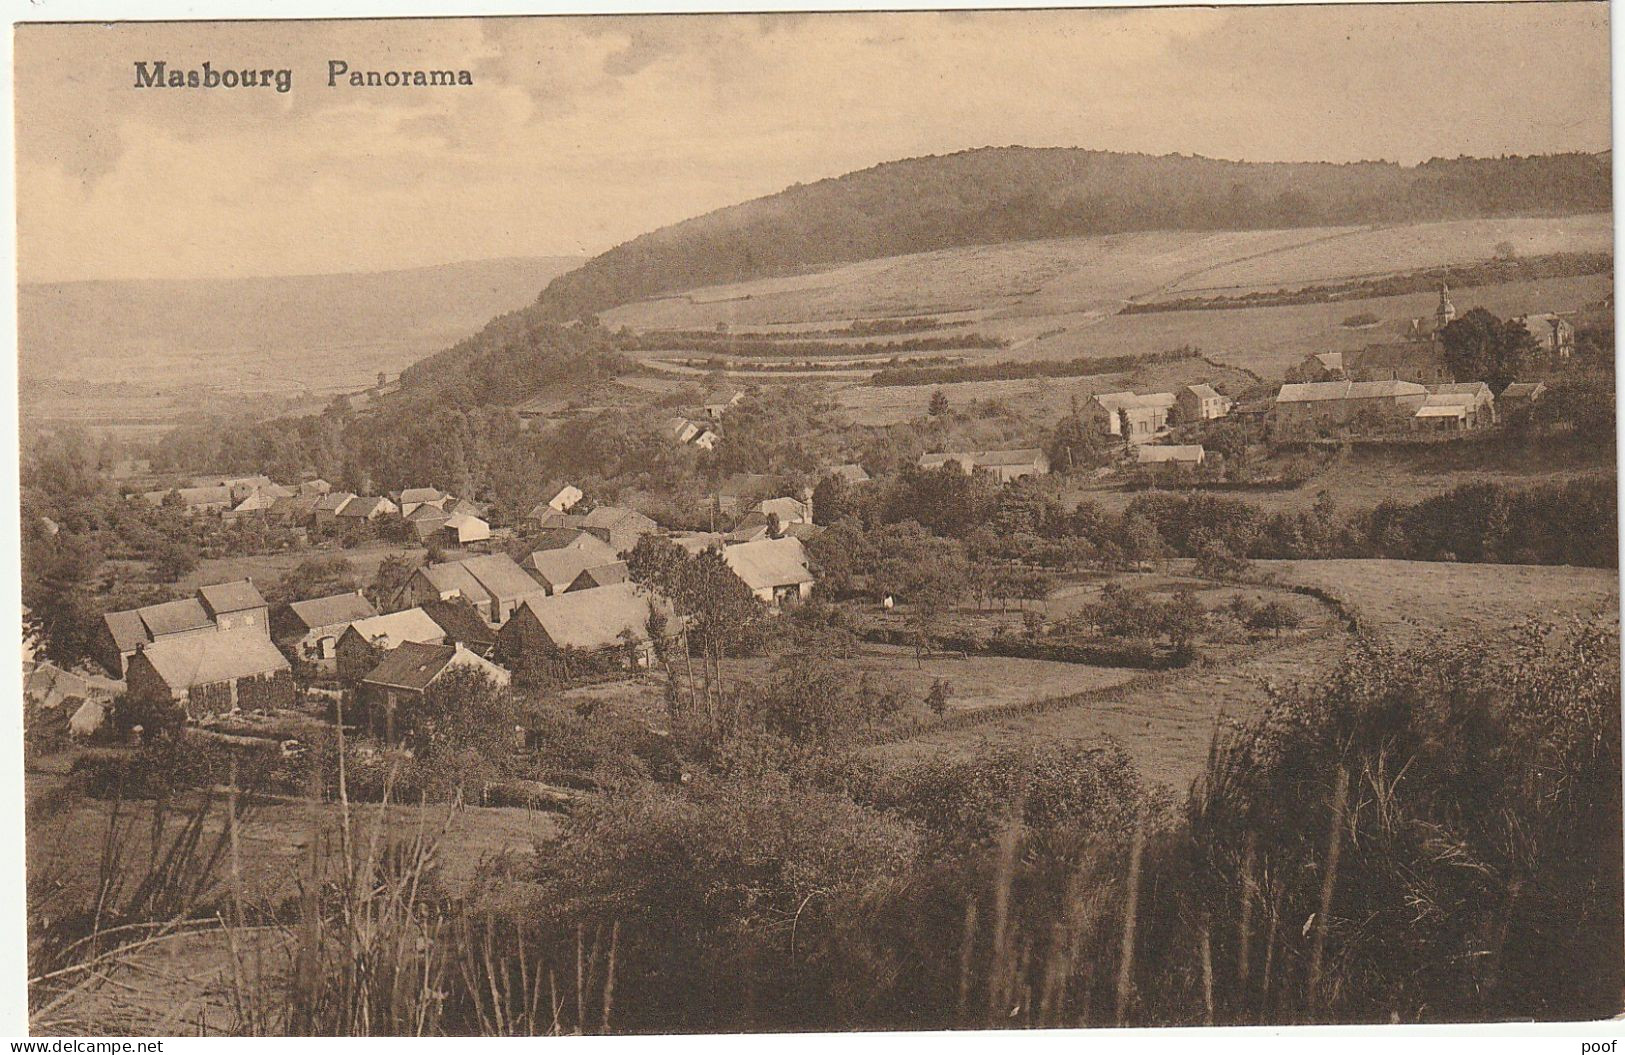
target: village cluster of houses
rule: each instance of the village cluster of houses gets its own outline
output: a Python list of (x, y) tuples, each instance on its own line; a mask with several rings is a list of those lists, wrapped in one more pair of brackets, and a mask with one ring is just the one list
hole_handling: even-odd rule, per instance
[(740, 402), (744, 394), (735, 388), (707, 393), (698, 408), (665, 419), (662, 423), (662, 431), (679, 445), (692, 445), (703, 450), (712, 450), (720, 437), (721, 423), (725, 414)]
[[(691, 552), (713, 547), (756, 598), (772, 608), (809, 596), (814, 582), (802, 542), (812, 534), (810, 496), (749, 499), (773, 481), (745, 476), (725, 482), (716, 500), (741, 515), (728, 533), (666, 533), (653, 520), (631, 509), (604, 505), (582, 514), (572, 512), (584, 496), (568, 484), (525, 518), (537, 548), (519, 562), (505, 553), (478, 554), (419, 567), (379, 609), (359, 591), (294, 601), (272, 610), (249, 579), (203, 586), (191, 597), (104, 615), (99, 659), (132, 698), (180, 706), (193, 718), (240, 709), (285, 707), (295, 702), (292, 657), (315, 674), (333, 674), (358, 687), (358, 703), (382, 735), (392, 735), (395, 711), (450, 670), (475, 667), (503, 685), (525, 664), (581, 656), (606, 657), (633, 670), (649, 665), (678, 625), (668, 601), (630, 582), (624, 556), (646, 534), (664, 535)], [(402, 492), (398, 506), (406, 515), (436, 501), (424, 490)], [(849, 479), (862, 473), (861, 466), (837, 467)]]
[(421, 542), (433, 538), (454, 545), (465, 545), (491, 538), (491, 527), (480, 504), (428, 487), (409, 488), (386, 495), (362, 495), (334, 490), (325, 479), (306, 480), (292, 486), (280, 484), (262, 475), (235, 477), (201, 477), (188, 486), (144, 492), (140, 497), (155, 507), (176, 500), (188, 515), (217, 515), (226, 523), (253, 517), (292, 527), (318, 530), (346, 524), (399, 518), (411, 527), (412, 532)]

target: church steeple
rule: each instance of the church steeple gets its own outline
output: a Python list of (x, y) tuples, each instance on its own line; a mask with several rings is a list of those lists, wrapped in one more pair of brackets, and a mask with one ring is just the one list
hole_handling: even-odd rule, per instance
[(1438, 305), (1435, 312), (1435, 332), (1440, 331), (1456, 318), (1456, 310), (1449, 298), (1448, 283), (1441, 283)]

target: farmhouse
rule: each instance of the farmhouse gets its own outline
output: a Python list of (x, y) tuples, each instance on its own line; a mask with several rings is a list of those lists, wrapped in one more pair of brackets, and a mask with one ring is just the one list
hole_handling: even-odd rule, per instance
[(1136, 448), (1136, 462), (1141, 465), (1155, 464), (1200, 465), (1205, 462), (1205, 452), (1202, 445), (1166, 445), (1144, 444)]
[(727, 516), (738, 516), (756, 502), (771, 495), (780, 488), (776, 477), (762, 474), (736, 473), (729, 477), (719, 485), (714, 499), (717, 511)]
[(680, 416), (665, 419), (661, 427), (664, 432), (669, 435), (679, 444), (687, 444), (700, 434), (701, 427), (690, 420)]
[(659, 527), (652, 519), (633, 510), (621, 507), (605, 506), (593, 510), (585, 516), (582, 525), (584, 529), (606, 543), (618, 554), (632, 549), (641, 537), (658, 531)]
[(1426, 401), (1428, 392), (1421, 384), (1391, 380), (1362, 382), (1338, 381), (1282, 385), (1273, 410), (1277, 420), (1286, 425), (1303, 426), (1352, 425), (1381, 428), (1407, 422)]
[(560, 513), (567, 513), (584, 498), (584, 493), (577, 487), (571, 484), (564, 484), (556, 490), (552, 497), (545, 503), (545, 507)]
[(723, 559), (759, 600), (776, 607), (786, 601), (802, 599), (810, 596), (814, 581), (801, 540), (793, 537), (767, 539), (726, 546), (722, 551)]
[(408, 512), (413, 508), (425, 504), (440, 504), (448, 495), (433, 487), (416, 487), (403, 489), (395, 498), (402, 510)]
[(316, 507), (322, 496), (321, 493), (312, 492), (275, 500), (268, 514), (271, 519), (290, 526), (308, 527), (314, 520)]
[(1049, 457), (1039, 448), (937, 453), (924, 454), (919, 461), (920, 468), (935, 469), (950, 463), (957, 463), (966, 474), (982, 471), (993, 475), (1001, 485), (1023, 477), (1046, 474), (1050, 471)]
[(658, 611), (669, 620), (670, 614), (665, 602), (656, 602), (628, 582), (528, 599), (500, 631), (497, 651), (512, 664), (528, 666), (552, 660), (571, 652), (594, 654), (623, 649), (628, 666), (648, 666), (655, 652), (650, 627), (652, 613)]
[(328, 493), (331, 489), (329, 482), (320, 478), (315, 478), (303, 481), (298, 485), (297, 492), (299, 496), (319, 495)]
[(232, 521), (247, 517), (264, 515), (274, 508), (275, 504), (279, 501), (293, 500), (292, 496), (274, 496), (264, 491), (256, 491), (251, 493), (235, 506), (221, 514), (223, 520)]
[(1571, 320), (1561, 315), (1549, 312), (1523, 315), (1513, 319), (1528, 330), (1535, 342), (1538, 356), (1547, 359), (1567, 359), (1572, 356), (1575, 345), (1575, 330)]
[(366, 721), (373, 734), (391, 742), (396, 739), (397, 725), (404, 727), (411, 721), (411, 709), (423, 696), (426, 690), (451, 669), (471, 669), (480, 671), (498, 685), (505, 686), (511, 681), (508, 672), (482, 657), (458, 645), (428, 644), (406, 642), (389, 653), (360, 682), (358, 697)]
[(344, 678), (358, 677), (376, 665), (382, 653), (390, 651), (405, 643), (445, 643), (446, 630), (422, 608), (413, 608), (353, 622), (342, 632), (335, 647), (337, 672)]
[(267, 605), (249, 579), (202, 587), (194, 597), (171, 601), (132, 610), (105, 613), (97, 651), (99, 661), (116, 677), (124, 677), (130, 659), (140, 647), (165, 639), (190, 636), (246, 627), (269, 640)]
[(146, 703), (179, 703), (191, 718), (243, 708), (266, 708), (288, 706), (294, 701), (294, 691), (289, 662), (259, 628), (247, 627), (215, 633), (169, 638), (142, 645), (130, 659), (127, 676), (128, 695)]
[(1175, 404), (1179, 413), (1179, 421), (1192, 422), (1210, 420), (1222, 417), (1229, 412), (1231, 401), (1207, 384), (1185, 385), (1175, 393)]
[(326, 670), (335, 669), (338, 640), (348, 626), (356, 621), (370, 619), (379, 613), (359, 590), (318, 598), (291, 602), (282, 606), (272, 616), (272, 636), (277, 643), (293, 652), (295, 656)]
[(1083, 420), (1098, 432), (1125, 437), (1130, 443), (1144, 443), (1166, 427), (1170, 409), (1176, 405), (1176, 395), (1167, 392), (1139, 394), (1129, 391), (1095, 394), (1085, 405), (1081, 413)]
[(1543, 382), (1515, 382), (1507, 386), (1501, 393), (1498, 400), (1501, 416), (1510, 421), (1523, 419), (1546, 393), (1546, 387)]

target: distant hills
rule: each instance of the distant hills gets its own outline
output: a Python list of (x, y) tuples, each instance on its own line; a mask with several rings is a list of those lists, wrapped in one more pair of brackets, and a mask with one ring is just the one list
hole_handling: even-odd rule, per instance
[(1002, 147), (896, 161), (770, 195), (657, 230), (622, 244), (553, 279), (528, 313), (549, 321), (571, 320), (634, 301), (709, 285), (813, 270), (850, 262), (970, 245), (1153, 230), (1240, 230), (1608, 211), (1611, 207), (1610, 153), (1431, 161), (1410, 167), (1387, 163), (1247, 163), (1180, 155), (1154, 156), (1059, 148)]
[(537, 289), (581, 260), (577, 256), (486, 260), (388, 272), (208, 280), (143, 280), (24, 284), (19, 289), (20, 372), (23, 380), (87, 378), (165, 386), (207, 384), (236, 377), (270, 378), (268, 390), (278, 378), (309, 377), (313, 388), (337, 388), (370, 381), (375, 370), (395, 371), (467, 336), (495, 316), (533, 302)]

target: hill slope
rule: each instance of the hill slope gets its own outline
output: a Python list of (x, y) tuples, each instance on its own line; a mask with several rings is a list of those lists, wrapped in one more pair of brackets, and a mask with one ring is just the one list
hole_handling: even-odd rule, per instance
[(1531, 214), (1602, 212), (1611, 210), (1610, 154), (1439, 160), (1408, 167), (1385, 163), (1244, 163), (1178, 155), (1159, 157), (1073, 149), (1006, 147), (897, 161), (757, 199), (657, 230), (615, 248), (550, 282), (535, 306), (542, 318), (572, 319), (664, 293), (957, 246), (1153, 230), (1256, 230)]

